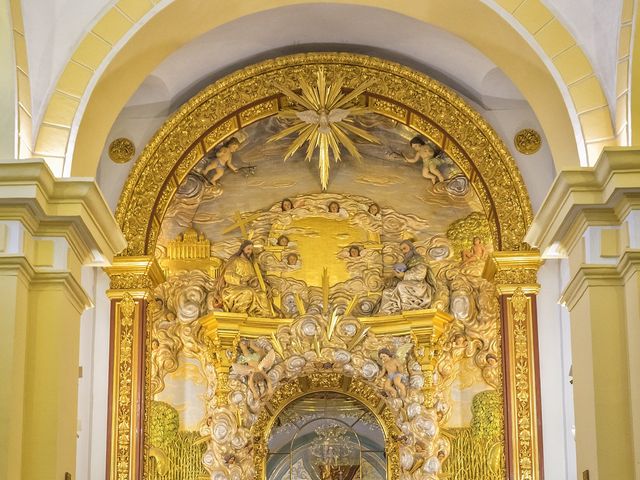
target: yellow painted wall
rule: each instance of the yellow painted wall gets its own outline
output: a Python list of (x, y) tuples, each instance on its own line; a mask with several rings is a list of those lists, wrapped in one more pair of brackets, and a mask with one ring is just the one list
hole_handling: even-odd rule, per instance
[(23, 436), (24, 374), (26, 347), (28, 290), (28, 284), (19, 269), (10, 269), (0, 264), (0, 289), (3, 299), (0, 303), (0, 439), (0, 478), (13, 479), (22, 479), (21, 463)]

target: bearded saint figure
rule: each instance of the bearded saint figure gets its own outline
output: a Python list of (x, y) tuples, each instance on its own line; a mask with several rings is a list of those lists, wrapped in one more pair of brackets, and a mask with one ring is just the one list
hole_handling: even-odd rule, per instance
[(224, 310), (229, 312), (246, 313), (251, 316), (272, 316), (271, 305), (266, 289), (260, 279), (261, 272), (255, 270), (259, 268), (254, 260), (253, 249), (253, 242), (245, 239), (236, 253), (229, 258), (220, 277), (221, 281), (220, 289)]
[(405, 239), (400, 245), (400, 249), (404, 256), (403, 263), (394, 265), (394, 278), (391, 286), (383, 290), (379, 313), (390, 314), (402, 311), (429, 308), (436, 289), (436, 282), (431, 270), (422, 256), (418, 254), (412, 242)]

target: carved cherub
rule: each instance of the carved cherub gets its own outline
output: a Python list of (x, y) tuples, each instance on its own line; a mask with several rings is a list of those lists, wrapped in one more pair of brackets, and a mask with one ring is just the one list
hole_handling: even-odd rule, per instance
[(486, 248), (480, 237), (476, 236), (473, 239), (473, 243), (471, 247), (467, 250), (463, 250), (462, 255), (463, 259), (463, 263), (479, 260), (485, 259), (486, 253)]
[(210, 182), (215, 185), (219, 179), (223, 176), (227, 167), (235, 173), (239, 170), (235, 167), (232, 162), (233, 153), (239, 149), (240, 145), (240, 141), (236, 138), (232, 137), (217, 150), (211, 160), (211, 163), (205, 167), (202, 173), (205, 177), (212, 170), (216, 170)]
[(410, 140), (410, 145), (415, 152), (415, 156), (411, 157), (404, 155), (406, 163), (415, 163), (422, 160), (423, 164), (422, 174), (424, 178), (431, 180), (434, 184), (438, 182), (444, 182), (445, 179), (438, 167), (442, 164), (442, 159), (436, 156), (435, 149), (420, 136), (416, 136)]
[(267, 349), (264, 344), (257, 340), (253, 340), (241, 339), (239, 346), (241, 353), (236, 363), (232, 366), (234, 374), (247, 377), (247, 384), (255, 399), (263, 398), (260, 392), (259, 384), (262, 380), (266, 384), (265, 392), (268, 397), (273, 393), (273, 386), (268, 373), (275, 363), (276, 357), (275, 349)]
[(403, 401), (406, 397), (406, 387), (404, 383), (409, 378), (406, 369), (406, 359), (409, 352), (413, 346), (410, 342), (398, 348), (395, 354), (391, 352), (388, 348), (379, 349), (378, 356), (382, 368), (376, 380), (378, 380), (386, 374), (386, 379), (384, 385), (384, 390), (390, 397), (395, 398), (399, 396)]

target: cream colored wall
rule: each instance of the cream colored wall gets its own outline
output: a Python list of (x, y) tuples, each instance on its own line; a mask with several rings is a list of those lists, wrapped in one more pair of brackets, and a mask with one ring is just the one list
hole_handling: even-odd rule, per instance
[(0, 48), (0, 158), (15, 158), (17, 153), (17, 108), (15, 62), (15, 56), (13, 46), (13, 32), (9, 0), (0, 0), (0, 44), (11, 48)]
[[(634, 455), (636, 459), (636, 477), (640, 476), (640, 375), (635, 374), (635, 372), (640, 372), (640, 270), (633, 268), (628, 270), (624, 276), (625, 306), (627, 314), (626, 331), (624, 332), (629, 343), (628, 353), (630, 401), (632, 408), (632, 430)], [(640, 245), (635, 245), (634, 249), (636, 256), (640, 255)]]
[(570, 324), (566, 310), (556, 302), (563, 290), (562, 261), (558, 259), (546, 261), (539, 271), (538, 278), (541, 288), (537, 298), (539, 359), (544, 465), (545, 479), (571, 479), (578, 478), (576, 470), (576, 448), (573, 430), (575, 421), (573, 405), (573, 388), (569, 381), (572, 362)]
[(105, 293), (109, 287), (109, 278), (101, 268), (85, 267), (82, 273), (82, 285), (96, 307), (84, 311), (80, 319), (80, 341), (79, 364), (82, 369), (82, 376), (78, 382), (77, 447), (75, 478), (97, 480), (104, 478), (106, 470), (108, 394), (109, 384), (105, 379), (109, 378), (110, 302)]
[[(0, 475), (4, 478), (22, 478), (22, 463), (13, 461), (22, 457), (24, 405), (24, 383), (25, 358), (27, 335), (27, 328), (28, 281), (20, 268), (12, 269), (3, 268), (0, 277), (0, 288), (6, 300), (0, 303), (0, 365), (3, 380), (0, 385)], [(0, 230), (7, 225), (0, 221)]]
[(3, 297), (0, 307), (0, 428), (0, 478), (31, 480), (50, 478), (64, 478), (65, 474), (75, 472), (80, 333), (80, 315), (92, 304), (80, 284), (82, 265), (107, 265), (116, 253), (125, 247), (125, 241), (95, 183), (89, 180), (56, 180), (42, 160), (20, 161), (0, 160), (0, 287)]
[[(595, 160), (603, 145), (622, 141), (625, 135), (615, 136), (611, 115), (620, 102), (607, 104), (608, 92), (603, 91), (601, 80), (612, 76), (611, 72), (595, 71), (592, 66), (615, 40), (618, 29), (606, 29), (597, 36), (603, 41), (591, 44), (585, 40), (590, 34), (579, 29), (581, 36), (574, 37), (564, 24), (573, 22), (590, 26), (614, 23), (620, 12), (619, 2), (597, 11), (598, 4), (584, 0), (568, 9), (562, 0), (547, 0), (546, 4), (560, 13), (558, 18), (539, 0), (485, 0), (481, 2), (462, 2), (462, 10), (453, 2), (447, 2), (445, 10), (438, 11), (440, 4), (427, 5), (424, 1), (401, 4), (389, 1), (334, 1), (326, 3), (367, 5), (396, 11), (441, 26), (466, 39), (489, 54), (511, 57), (500, 65), (519, 85), (536, 111), (550, 138), (556, 162), (577, 162), (584, 165)], [(75, 155), (75, 144), (84, 142), (84, 130), (94, 142), (98, 119), (94, 119), (84, 128), (85, 107), (94, 94), (93, 89), (113, 66), (108, 63), (142, 37), (140, 33), (148, 27), (145, 22), (156, 23), (156, 16), (163, 16), (168, 23), (154, 32), (155, 41), (162, 44), (165, 55), (207, 30), (215, 27), (228, 11), (233, 12), (223, 22), (232, 20), (236, 14), (243, 15), (290, 4), (313, 4), (309, 1), (237, 2), (198, 4), (195, 9), (187, 0), (164, 1), (146, 0), (123, 0), (109, 8), (99, 0), (84, 2), (65, 36), (51, 28), (49, 20), (61, 11), (56, 1), (48, 2), (48, 9), (29, 9), (26, 23), (41, 26), (30, 31), (38, 37), (47, 32), (62, 45), (77, 34), (77, 27), (88, 14), (104, 8), (76, 48), (60, 77), (54, 75), (41, 103), (38, 99), (40, 88), (34, 93), (36, 103), (47, 107), (36, 112), (34, 122), (38, 134), (33, 150), (46, 158), (50, 165), (68, 175), (71, 170), (71, 159), (87, 162), (86, 145), (82, 146), (80, 155)], [(577, 140), (578, 151), (569, 155), (561, 149), (562, 120), (567, 116), (574, 134), (564, 135), (565, 149), (574, 149), (573, 138)], [(523, 49), (512, 42), (497, 39), (512, 33), (513, 28), (524, 42)], [(549, 89), (536, 76), (538, 70), (548, 72), (553, 78)], [(142, 63), (139, 58), (125, 69), (140, 69), (154, 55), (147, 55)], [(182, 27), (177, 27), (180, 15), (192, 11), (194, 16)], [(516, 67), (522, 57), (526, 57), (528, 75), (520, 76), (523, 68)], [(335, 42), (338, 35), (328, 27), (327, 42)], [(488, 6), (493, 18), (482, 20), (484, 5)], [(561, 94), (560, 102), (549, 102), (549, 97), (557, 91)], [(551, 115), (544, 112), (555, 105), (560, 109)], [(509, 45), (514, 49), (495, 49), (495, 45)], [(127, 82), (128, 75), (121, 78), (121, 87)], [(108, 95), (115, 99), (118, 93), (116, 89)], [(210, 15), (205, 11), (207, 7), (214, 8)], [(166, 10), (174, 11), (170, 16), (164, 15)], [(581, 18), (576, 21), (573, 17), (578, 12)], [(103, 119), (111, 123), (115, 116)], [(200, 26), (210, 20), (205, 29)], [(169, 37), (159, 41), (169, 31)], [(89, 167), (95, 173), (95, 163)], [(102, 146), (102, 137), (96, 142)]]
[(560, 300), (570, 313), (573, 364), (578, 476), (588, 470), (591, 480), (640, 479), (640, 443), (637, 436), (640, 429), (640, 363), (638, 353), (638, 275), (640, 271), (640, 252), (636, 237), (640, 224), (640, 203), (637, 196), (640, 191), (640, 150), (636, 148), (615, 148), (605, 150), (594, 168), (561, 172), (534, 221), (526, 239), (531, 245), (539, 246), (546, 255), (560, 255), (568, 258), (568, 278)]

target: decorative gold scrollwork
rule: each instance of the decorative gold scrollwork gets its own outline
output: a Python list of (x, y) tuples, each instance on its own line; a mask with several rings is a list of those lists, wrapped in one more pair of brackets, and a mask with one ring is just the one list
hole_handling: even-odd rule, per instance
[(164, 124), (141, 154), (127, 180), (118, 205), (116, 216), (129, 244), (123, 255), (141, 255), (154, 251), (161, 220), (172, 196), (185, 175), (204, 155), (203, 144), (210, 148), (246, 125), (275, 113), (283, 107), (282, 95), (274, 85), (295, 89), (298, 77), (312, 82), (319, 66), (323, 67), (329, 80), (339, 75), (343, 77), (345, 88), (354, 88), (365, 80), (375, 81), (365, 94), (367, 105), (378, 113), (402, 122), (428, 137), (446, 151), (470, 180), (483, 205), (488, 218), (492, 219), (491, 226), (495, 249), (525, 250), (522, 240), (532, 217), (528, 195), (514, 160), (494, 130), (457, 94), (435, 80), (401, 65), (364, 55), (329, 53), (315, 53), (288, 56), (266, 61), (231, 74), (206, 88), (186, 103)]

